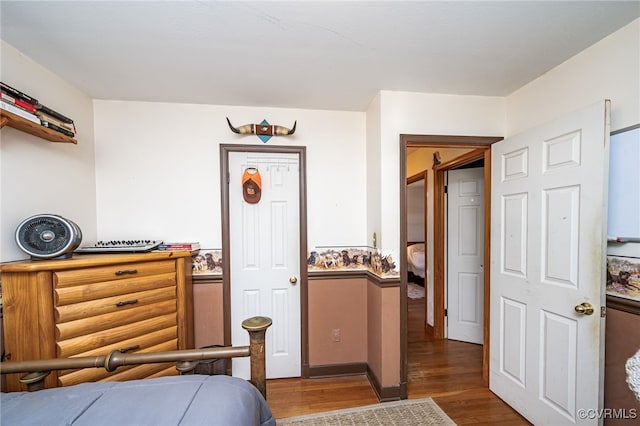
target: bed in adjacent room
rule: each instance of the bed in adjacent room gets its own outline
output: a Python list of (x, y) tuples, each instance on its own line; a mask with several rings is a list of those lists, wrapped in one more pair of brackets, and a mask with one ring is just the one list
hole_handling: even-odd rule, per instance
[(407, 247), (408, 279), (409, 282), (413, 282), (424, 287), (425, 271), (426, 267), (425, 260), (425, 244), (421, 242), (417, 243), (409, 243)]

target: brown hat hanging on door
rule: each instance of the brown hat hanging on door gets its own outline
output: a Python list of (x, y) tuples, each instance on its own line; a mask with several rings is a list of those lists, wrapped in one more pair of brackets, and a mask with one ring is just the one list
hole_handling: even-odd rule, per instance
[(242, 178), (242, 186), (243, 196), (244, 200), (248, 203), (254, 204), (259, 202), (261, 197), (261, 187), (262, 183), (260, 174), (256, 167), (248, 167), (244, 172)]

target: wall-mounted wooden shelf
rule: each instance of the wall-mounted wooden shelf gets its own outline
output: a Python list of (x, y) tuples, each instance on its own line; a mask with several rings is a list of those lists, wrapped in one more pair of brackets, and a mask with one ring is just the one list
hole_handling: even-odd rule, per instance
[(70, 143), (77, 144), (77, 140), (68, 136), (43, 126), (30, 121), (8, 111), (0, 109), (0, 128), (7, 126), (11, 127), (32, 135), (52, 142), (63, 143)]

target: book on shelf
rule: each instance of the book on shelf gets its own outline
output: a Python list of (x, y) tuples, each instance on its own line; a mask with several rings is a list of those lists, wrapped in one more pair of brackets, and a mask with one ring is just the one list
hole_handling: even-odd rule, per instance
[(1, 98), (7, 102), (9, 102), (15, 104), (15, 97), (14, 97), (2, 90), (0, 90), (0, 98)]
[(73, 120), (67, 117), (56, 111), (49, 108), (39, 103), (34, 107), (39, 111), (55, 118), (65, 123), (72, 124), (73, 124)]
[(0, 109), (7, 111), (37, 124), (41, 124), (40, 120), (33, 114), (18, 107), (11, 103), (9, 103), (2, 98), (0, 98)]
[(10, 95), (15, 99), (19, 99), (29, 104), (34, 107), (39, 104), (39, 101), (33, 97), (26, 94), (10, 86), (5, 83), (0, 81), (0, 89), (4, 92)]
[(15, 105), (24, 109), (25, 110), (34, 114), (36, 113), (36, 108), (30, 104), (20, 99), (15, 99), (14, 102)]
[(76, 133), (75, 123), (67, 123), (60, 120), (50, 115), (45, 113), (38, 109), (35, 114), (41, 121), (45, 121), (67, 130), (71, 132)]
[(74, 132), (68, 130), (51, 123), (46, 121), (39, 120), (41, 125), (50, 129), (71, 137), (74, 137)]
[[(0, 89), (3, 98), (6, 98), (16, 105), (32, 113), (40, 112), (54, 118), (59, 122), (64, 123), (69, 125), (73, 125), (73, 120), (58, 112), (42, 104), (35, 98), (3, 82), (0, 82)], [(67, 128), (67, 126), (62, 126), (52, 120), (43, 120), (60, 127)], [(69, 131), (75, 132), (75, 129), (69, 129)]]
[(35, 114), (36, 110), (33, 106), (25, 102), (15, 98), (3, 91), (0, 91), (0, 99), (21, 109), (31, 114)]
[(200, 242), (176, 242), (174, 243), (163, 243), (158, 246), (158, 250), (163, 250), (168, 251), (175, 250), (173, 251), (182, 250), (191, 251), (195, 251), (200, 249)]

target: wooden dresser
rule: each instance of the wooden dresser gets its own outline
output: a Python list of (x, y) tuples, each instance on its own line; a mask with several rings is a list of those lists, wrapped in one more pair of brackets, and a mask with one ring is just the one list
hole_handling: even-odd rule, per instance
[[(193, 309), (190, 252), (155, 252), (140, 254), (109, 254), (75, 255), (70, 259), (15, 262), (0, 265), (3, 299), (3, 311), (5, 350), (7, 361), (33, 360), (66, 357), (104, 355), (115, 349), (131, 352), (151, 352), (193, 348)], [(52, 371), (45, 381), (45, 387), (65, 386), (90, 381), (117, 381), (176, 374), (175, 364), (149, 364), (139, 366), (121, 367), (111, 374), (101, 368), (72, 371)], [(7, 375), (7, 391), (26, 390), (26, 386), (19, 383), (20, 374)]]

